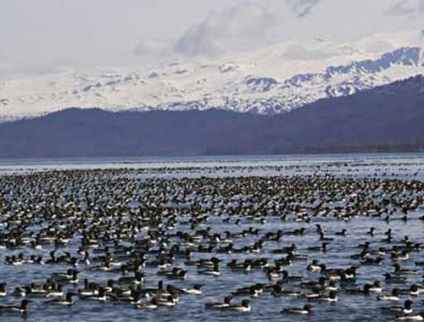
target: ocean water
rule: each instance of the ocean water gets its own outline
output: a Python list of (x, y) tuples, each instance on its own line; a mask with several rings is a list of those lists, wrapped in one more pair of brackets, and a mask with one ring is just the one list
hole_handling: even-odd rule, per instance
[[(263, 271), (255, 269), (248, 273), (234, 272), (222, 264), (220, 277), (199, 275), (195, 267), (184, 265), (183, 259), (177, 259), (175, 265), (189, 270), (184, 281), (164, 281), (182, 287), (200, 283), (205, 284), (202, 295), (182, 295), (177, 306), (172, 308), (161, 307), (153, 311), (135, 309), (131, 304), (109, 302), (103, 303), (77, 300), (72, 307), (59, 307), (42, 305), (44, 299), (34, 299), (28, 316), (0, 314), (0, 321), (33, 321), (53, 322), (60, 321), (113, 322), (137, 321), (304, 321), (394, 321), (396, 316), (383, 314), (380, 308), (389, 305), (400, 304), (410, 296), (403, 296), (401, 303), (386, 303), (376, 301), (376, 295), (366, 296), (350, 296), (340, 293), (338, 303), (314, 303), (314, 313), (308, 316), (284, 315), (279, 313), (283, 308), (304, 306), (305, 299), (286, 297), (275, 297), (267, 293), (252, 299), (252, 311), (248, 313), (206, 310), (204, 304), (209, 301), (220, 300), (231, 291), (255, 283), (269, 283)], [(362, 155), (332, 155), (302, 156), (212, 157), (105, 159), (23, 160), (0, 160), (0, 176), (20, 175), (61, 170), (84, 170), (107, 169), (118, 170), (111, 175), (146, 180), (154, 178), (168, 179), (172, 178), (289, 176), (333, 176), (344, 179), (349, 178), (360, 180), (364, 178), (393, 179), (407, 181), (424, 179), (424, 154), (366, 154)], [(364, 232), (375, 226), (377, 232), (375, 238), (368, 237), (375, 247), (392, 246), (382, 241), (385, 231), (391, 227), (397, 244), (405, 236), (416, 242), (424, 244), (424, 221), (419, 219), (424, 215), (424, 209), (420, 207), (408, 215), (409, 221), (395, 220), (388, 222), (379, 217), (359, 217), (349, 221), (343, 221), (330, 217), (316, 217), (310, 225), (293, 221), (282, 222), (279, 216), (268, 216), (264, 224), (240, 216), (240, 223), (222, 221), (222, 217), (210, 213), (208, 224), (216, 233), (237, 232), (249, 227), (260, 229), (261, 233), (274, 232), (279, 229), (289, 231), (306, 226), (308, 233), (304, 236), (284, 236), (279, 243), (266, 243), (260, 254), (244, 254), (216, 255), (224, 260), (266, 257), (275, 259), (283, 256), (271, 254), (271, 250), (296, 243), (297, 252), (308, 256), (308, 264), (314, 257), (330, 267), (348, 267), (359, 262), (351, 259), (350, 255), (359, 253), (358, 245), (364, 242)], [(59, 265), (33, 265), (9, 266), (4, 263), (5, 256), (22, 252), (26, 255), (37, 253), (47, 257), (53, 246), (45, 246), (43, 250), (37, 251), (26, 249), (0, 250), (0, 282), (7, 282), (9, 293), (17, 286), (26, 285), (33, 281), (41, 282), (53, 272), (63, 272), (68, 267)], [(393, 272), (392, 261), (388, 259), (380, 266), (360, 266), (356, 286), (376, 280), (383, 281), (383, 272)], [(308, 247), (321, 244), (314, 232), (314, 224), (323, 224), (327, 235), (331, 236), (342, 229), (347, 229), (348, 234), (331, 242), (326, 253), (308, 251)], [(410, 252), (410, 259), (401, 263), (403, 267), (419, 269), (420, 274), (408, 276), (408, 282), (400, 287), (423, 282), (423, 269), (414, 266), (415, 261), (424, 261), (423, 252)], [(120, 273), (95, 272), (89, 271), (80, 266), (79, 285), (68, 289), (75, 291), (82, 286), (81, 281), (85, 278), (97, 281), (120, 278)], [(286, 268), (291, 275), (300, 275), (306, 280), (316, 280), (320, 274), (305, 271), (306, 261), (294, 261), (292, 266)], [(145, 268), (146, 287), (155, 287), (158, 279), (156, 275), (158, 268)], [(257, 236), (248, 235), (235, 241), (238, 248), (257, 242)], [(423, 295), (413, 299), (416, 311), (424, 311)], [(8, 296), (0, 301), (0, 305), (18, 303), (21, 299)], [(73, 254), (77, 251), (79, 240), (75, 239), (65, 248)], [(208, 258), (212, 255), (196, 253), (193, 259)], [(383, 284), (385, 294), (394, 286)], [(188, 227), (182, 226), (177, 229), (188, 231)], [(402, 218), (400, 213), (395, 215), (395, 219)], [(288, 284), (287, 289), (296, 288)], [(424, 196), (422, 190), (417, 196)], [(242, 298), (235, 298), (235, 304)], [(182, 223), (183, 219), (179, 217), (178, 222)]]
[(271, 175), (333, 175), (345, 177), (365, 177), (369, 176), (389, 178), (412, 179), (424, 179), (424, 153), (399, 153), (381, 154), (338, 154), (300, 155), (278, 156), (274, 155), (264, 156), (204, 156), (170, 157), (144, 157), (122, 158), (74, 158), (52, 159), (0, 159), (0, 174), (14, 174), (56, 170), (125, 169), (136, 171), (138, 176), (151, 177), (241, 176), (252, 175), (252, 176)]

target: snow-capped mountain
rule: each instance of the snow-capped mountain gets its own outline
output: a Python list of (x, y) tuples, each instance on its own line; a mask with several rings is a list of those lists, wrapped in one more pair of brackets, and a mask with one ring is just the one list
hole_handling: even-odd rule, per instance
[(0, 119), (13, 119), (40, 115), (70, 107), (98, 107), (108, 110), (136, 109), (141, 110), (202, 110), (214, 108), (243, 112), (252, 112), (266, 114), (281, 113), (321, 99), (350, 95), (362, 90), (390, 83), (423, 73), (424, 67), (423, 50), (417, 37), (413, 33), (398, 35), (376, 35), (350, 43), (334, 43), (319, 38), (301, 42), (288, 42), (252, 52), (239, 53), (225, 56), (210, 62), (180, 62), (154, 68), (114, 68), (90, 70), (72, 70), (66, 69), (51, 73), (20, 77), (0, 79)]

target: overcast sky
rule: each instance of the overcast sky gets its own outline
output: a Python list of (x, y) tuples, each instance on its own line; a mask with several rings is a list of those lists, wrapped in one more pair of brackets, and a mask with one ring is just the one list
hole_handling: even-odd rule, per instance
[(424, 0), (196, 0), (0, 0), (0, 70), (21, 70), (63, 66), (78, 67), (90, 67), (134, 64), (141, 65), (173, 57), (216, 56), (228, 51), (241, 51), (265, 46), (293, 38), (318, 36), (335, 40), (345, 40), (379, 32), (390, 32), (416, 29), (418, 33), (424, 26)]

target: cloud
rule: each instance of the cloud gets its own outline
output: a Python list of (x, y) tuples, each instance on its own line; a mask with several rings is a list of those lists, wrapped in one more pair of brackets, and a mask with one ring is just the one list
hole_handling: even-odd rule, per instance
[(176, 43), (174, 49), (176, 53), (186, 56), (216, 56), (226, 52), (243, 51), (262, 46), (267, 44), (267, 35), (270, 30), (278, 24), (277, 18), (265, 8), (257, 4), (251, 3), (244, 3), (223, 12), (211, 14), (209, 17), (200, 23), (193, 26), (184, 33)]
[(424, 0), (399, 0), (392, 6), (387, 10), (386, 11), (386, 15), (397, 16), (416, 16), (414, 15), (422, 16), (424, 13)]
[(295, 14), (300, 18), (304, 17), (310, 14), (312, 11), (322, 0), (287, 0), (288, 3), (292, 9)]
[(419, 47), (420, 49), (419, 55), (418, 66), (424, 66), (424, 28), (421, 32), (420, 39)]
[(174, 41), (169, 39), (163, 38), (152, 38), (148, 37), (142, 39), (135, 47), (132, 52), (132, 57), (130, 57), (130, 60), (138, 63), (139, 64), (145, 64), (149, 65), (154, 64), (160, 64), (165, 63), (174, 57), (173, 48)]
[(289, 45), (282, 56), (287, 59), (300, 60), (310, 60), (330, 58), (332, 57), (352, 54), (353, 49), (347, 46), (335, 44), (331, 42), (324, 41), (323, 40), (321, 44), (318, 42), (309, 47), (300, 43)]
[(416, 9), (412, 7), (410, 7), (409, 0), (403, 0), (398, 2), (387, 10), (386, 13), (386, 14), (396, 16), (400, 16), (409, 15), (414, 13)]
[(163, 56), (169, 54), (171, 51), (171, 46), (169, 45), (169, 41), (167, 41), (160, 39), (156, 38), (152, 38), (150, 39), (145, 39), (141, 40), (137, 46), (135, 48), (133, 53), (137, 56), (150, 57), (154, 56), (152, 57)]

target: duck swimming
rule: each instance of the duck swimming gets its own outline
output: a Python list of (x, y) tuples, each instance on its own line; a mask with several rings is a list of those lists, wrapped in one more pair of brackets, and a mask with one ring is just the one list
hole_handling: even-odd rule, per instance
[(286, 308), (281, 311), (281, 313), (286, 314), (293, 314), (308, 315), (312, 313), (312, 308), (313, 308), (311, 304), (306, 304), (301, 308)]
[(413, 312), (412, 308), (413, 302), (410, 300), (405, 300), (404, 305), (402, 306), (397, 306), (383, 307), (382, 309), (383, 311), (395, 313), (410, 314)]
[(398, 288), (394, 288), (391, 293), (392, 294), (383, 295), (379, 295), (377, 296), (377, 300), (382, 301), (398, 301), (400, 300), (399, 295), (400, 292)]
[(55, 299), (47, 301), (44, 302), (45, 305), (54, 305), (67, 306), (71, 306), (74, 304), (73, 297), (75, 294), (68, 292), (65, 297), (65, 299)]
[(232, 298), (232, 296), (226, 296), (222, 302), (207, 302), (205, 305), (206, 308), (209, 309), (221, 309), (228, 308), (231, 302)]
[(0, 314), (9, 312), (12, 313), (16, 312), (17, 313), (27, 313), (29, 308), (29, 303), (32, 301), (25, 299), (24, 299), (20, 302), (22, 303), (18, 306), (11, 305), (7, 306), (0, 306)]
[(244, 299), (246, 300), (242, 300), (240, 304), (231, 304), (227, 307), (224, 309), (240, 312), (250, 312), (251, 310), (250, 300)]
[[(227, 171), (216, 167), (205, 176), (159, 178), (165, 168), (150, 170), (134, 169), (58, 171), (17, 176), (0, 176), (0, 238), (4, 256), (0, 268), (6, 271), (7, 286), (0, 284), (0, 295), (6, 303), (13, 300), (12, 293), (40, 304), (63, 306), (65, 311), (71, 306), (75, 318), (86, 318), (84, 308), (94, 312), (100, 308), (113, 319), (130, 307), (129, 314), (152, 314), (153, 319), (173, 312), (163, 307), (194, 310), (204, 319), (209, 315), (259, 311), (268, 303), (281, 304), (282, 314), (316, 315), (317, 320), (338, 319), (353, 302), (360, 301), (363, 309), (369, 310), (370, 319), (391, 318), (407, 319), (420, 318), (423, 270), (420, 265), (422, 252), (421, 236), (417, 233), (423, 204), (422, 192), (424, 187), (419, 180), (387, 180), (365, 174), (363, 178), (356, 177), (354, 167), (350, 176), (327, 175), (312, 167), (317, 173), (310, 176), (302, 174), (298, 164), (293, 164), (290, 176), (280, 175), (284, 168), (275, 167), (275, 176), (250, 176), (248, 168), (244, 177), (232, 176), (237, 169), (229, 171), (230, 177), (217, 177), (215, 171)], [(38, 315), (43, 309), (39, 304), (30, 307)], [(289, 302), (302, 300), (308, 303), (292, 307)], [(402, 220), (402, 208), (407, 209), (408, 221)], [(218, 301), (203, 300), (211, 296), (220, 296)], [(269, 310), (264, 310), (263, 319), (269, 318)], [(22, 277), (13, 275), (18, 267)], [(221, 310), (226, 313), (219, 313), (208, 310)], [(153, 310), (145, 313), (136, 310)], [(352, 310), (352, 318), (358, 313)], [(412, 312), (412, 297), (415, 304)]]

